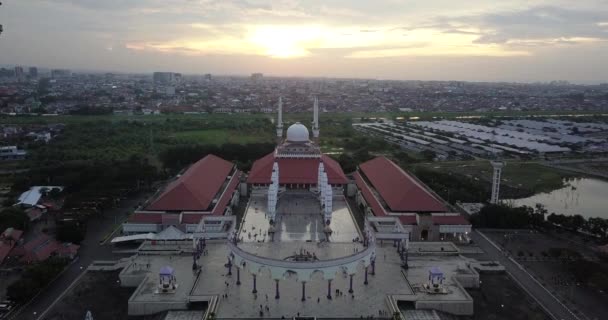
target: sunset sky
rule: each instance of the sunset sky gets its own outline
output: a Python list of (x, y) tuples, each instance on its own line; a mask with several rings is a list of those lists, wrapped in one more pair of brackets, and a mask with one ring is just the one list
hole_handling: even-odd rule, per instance
[(4, 32), (0, 37), (0, 64), (16, 64), (63, 68), (131, 72), (173, 71), (186, 73), (245, 74), (256, 72), (281, 76), (309, 76), (396, 79), (493, 81), (533, 81), (566, 80), (583, 83), (608, 82), (608, 0), (527, 1), (511, 0), (499, 1), (329, 0), (61, 0), (4, 0), (0, 10), (0, 24), (4, 24)]

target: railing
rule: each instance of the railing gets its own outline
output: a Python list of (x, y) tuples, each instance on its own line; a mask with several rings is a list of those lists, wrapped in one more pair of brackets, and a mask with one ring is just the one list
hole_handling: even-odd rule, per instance
[(364, 250), (353, 255), (343, 257), (312, 262), (302, 262), (288, 261), (262, 257), (252, 254), (241, 249), (236, 245), (229, 241), (227, 244), (232, 252), (243, 259), (251, 261), (262, 265), (290, 269), (319, 269), (324, 268), (337, 267), (363, 260), (374, 252), (375, 246), (369, 246)]

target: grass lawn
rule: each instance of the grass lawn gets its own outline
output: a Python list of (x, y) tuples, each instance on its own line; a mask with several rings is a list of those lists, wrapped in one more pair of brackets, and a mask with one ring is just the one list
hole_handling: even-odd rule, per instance
[[(197, 114), (193, 115), (177, 114), (147, 115), (97, 115), (93, 116), (71, 115), (49, 116), (0, 116), (0, 124), (7, 124), (79, 123), (85, 121), (107, 120), (108, 121), (123, 121), (125, 120), (146, 122), (150, 123), (163, 122), (170, 118), (175, 120), (184, 119), (221, 120), (235, 121), (266, 118), (276, 118), (276, 114), (250, 113), (252, 114)], [(601, 113), (586, 111), (519, 111), (465, 112), (449, 112), (439, 111), (433, 112), (417, 111), (415, 112), (334, 112), (320, 113), (320, 120), (329, 119), (337, 120), (344, 119), (351, 119), (358, 120), (363, 117), (368, 118), (381, 118), (394, 119), (398, 117), (402, 117), (406, 119), (410, 117), (417, 117), (427, 120), (441, 118), (450, 119), (462, 117), (512, 117), (543, 116), (578, 115), (598, 116)], [(312, 112), (303, 112), (297, 113), (292, 112), (284, 114), (284, 122), (300, 121), (308, 125), (312, 119)]]
[(190, 143), (210, 144), (221, 145), (227, 143), (245, 144), (249, 143), (266, 142), (273, 142), (274, 138), (270, 132), (258, 131), (260, 132), (247, 132), (234, 130), (216, 129), (211, 129), (209, 130), (198, 130), (178, 132), (171, 135), (171, 137), (177, 140)]
[[(580, 176), (580, 174), (573, 173), (543, 166), (534, 162), (508, 161), (502, 172), (502, 183), (514, 188), (530, 190), (536, 193), (554, 190), (564, 186), (564, 179), (576, 177)], [(481, 180), (490, 182), (493, 174), (493, 171), (489, 161), (483, 160), (477, 160), (473, 161), (462, 161), (440, 162), (416, 164), (412, 167), (420, 166), (425, 168), (447, 173), (466, 175)]]

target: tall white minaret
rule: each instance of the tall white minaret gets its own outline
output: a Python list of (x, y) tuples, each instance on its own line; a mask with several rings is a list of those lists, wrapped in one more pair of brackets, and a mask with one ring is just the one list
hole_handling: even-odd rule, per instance
[(277, 138), (278, 139), (280, 140), (283, 136), (283, 130), (282, 111), (282, 96), (279, 97), (278, 114), (278, 118), (276, 130)]
[(319, 129), (319, 116), (318, 103), (318, 99), (315, 95), (314, 101), (313, 112), (313, 135), (314, 139), (318, 139), (319, 137), (320, 130)]

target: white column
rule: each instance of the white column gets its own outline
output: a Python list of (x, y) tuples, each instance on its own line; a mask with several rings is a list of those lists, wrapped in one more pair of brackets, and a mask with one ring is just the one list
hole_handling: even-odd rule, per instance
[(319, 126), (319, 116), (318, 103), (318, 99), (315, 95), (313, 109), (313, 136), (316, 140), (319, 136), (320, 131)]
[(318, 171), (317, 188), (318, 191), (320, 191), (322, 186), (321, 183), (322, 178), (322, 174), (324, 171), (324, 166), (322, 162), (319, 163)]
[(275, 162), (273, 165), (273, 170), (271, 176), (271, 184), (268, 189), (268, 211), (269, 219), (274, 220), (276, 215), (276, 208), (278, 199), (279, 179), (279, 170), (278, 163)]
[(278, 139), (283, 137), (283, 130), (282, 111), (282, 97), (283, 96), (279, 97), (278, 114), (277, 124), (276, 131)]

